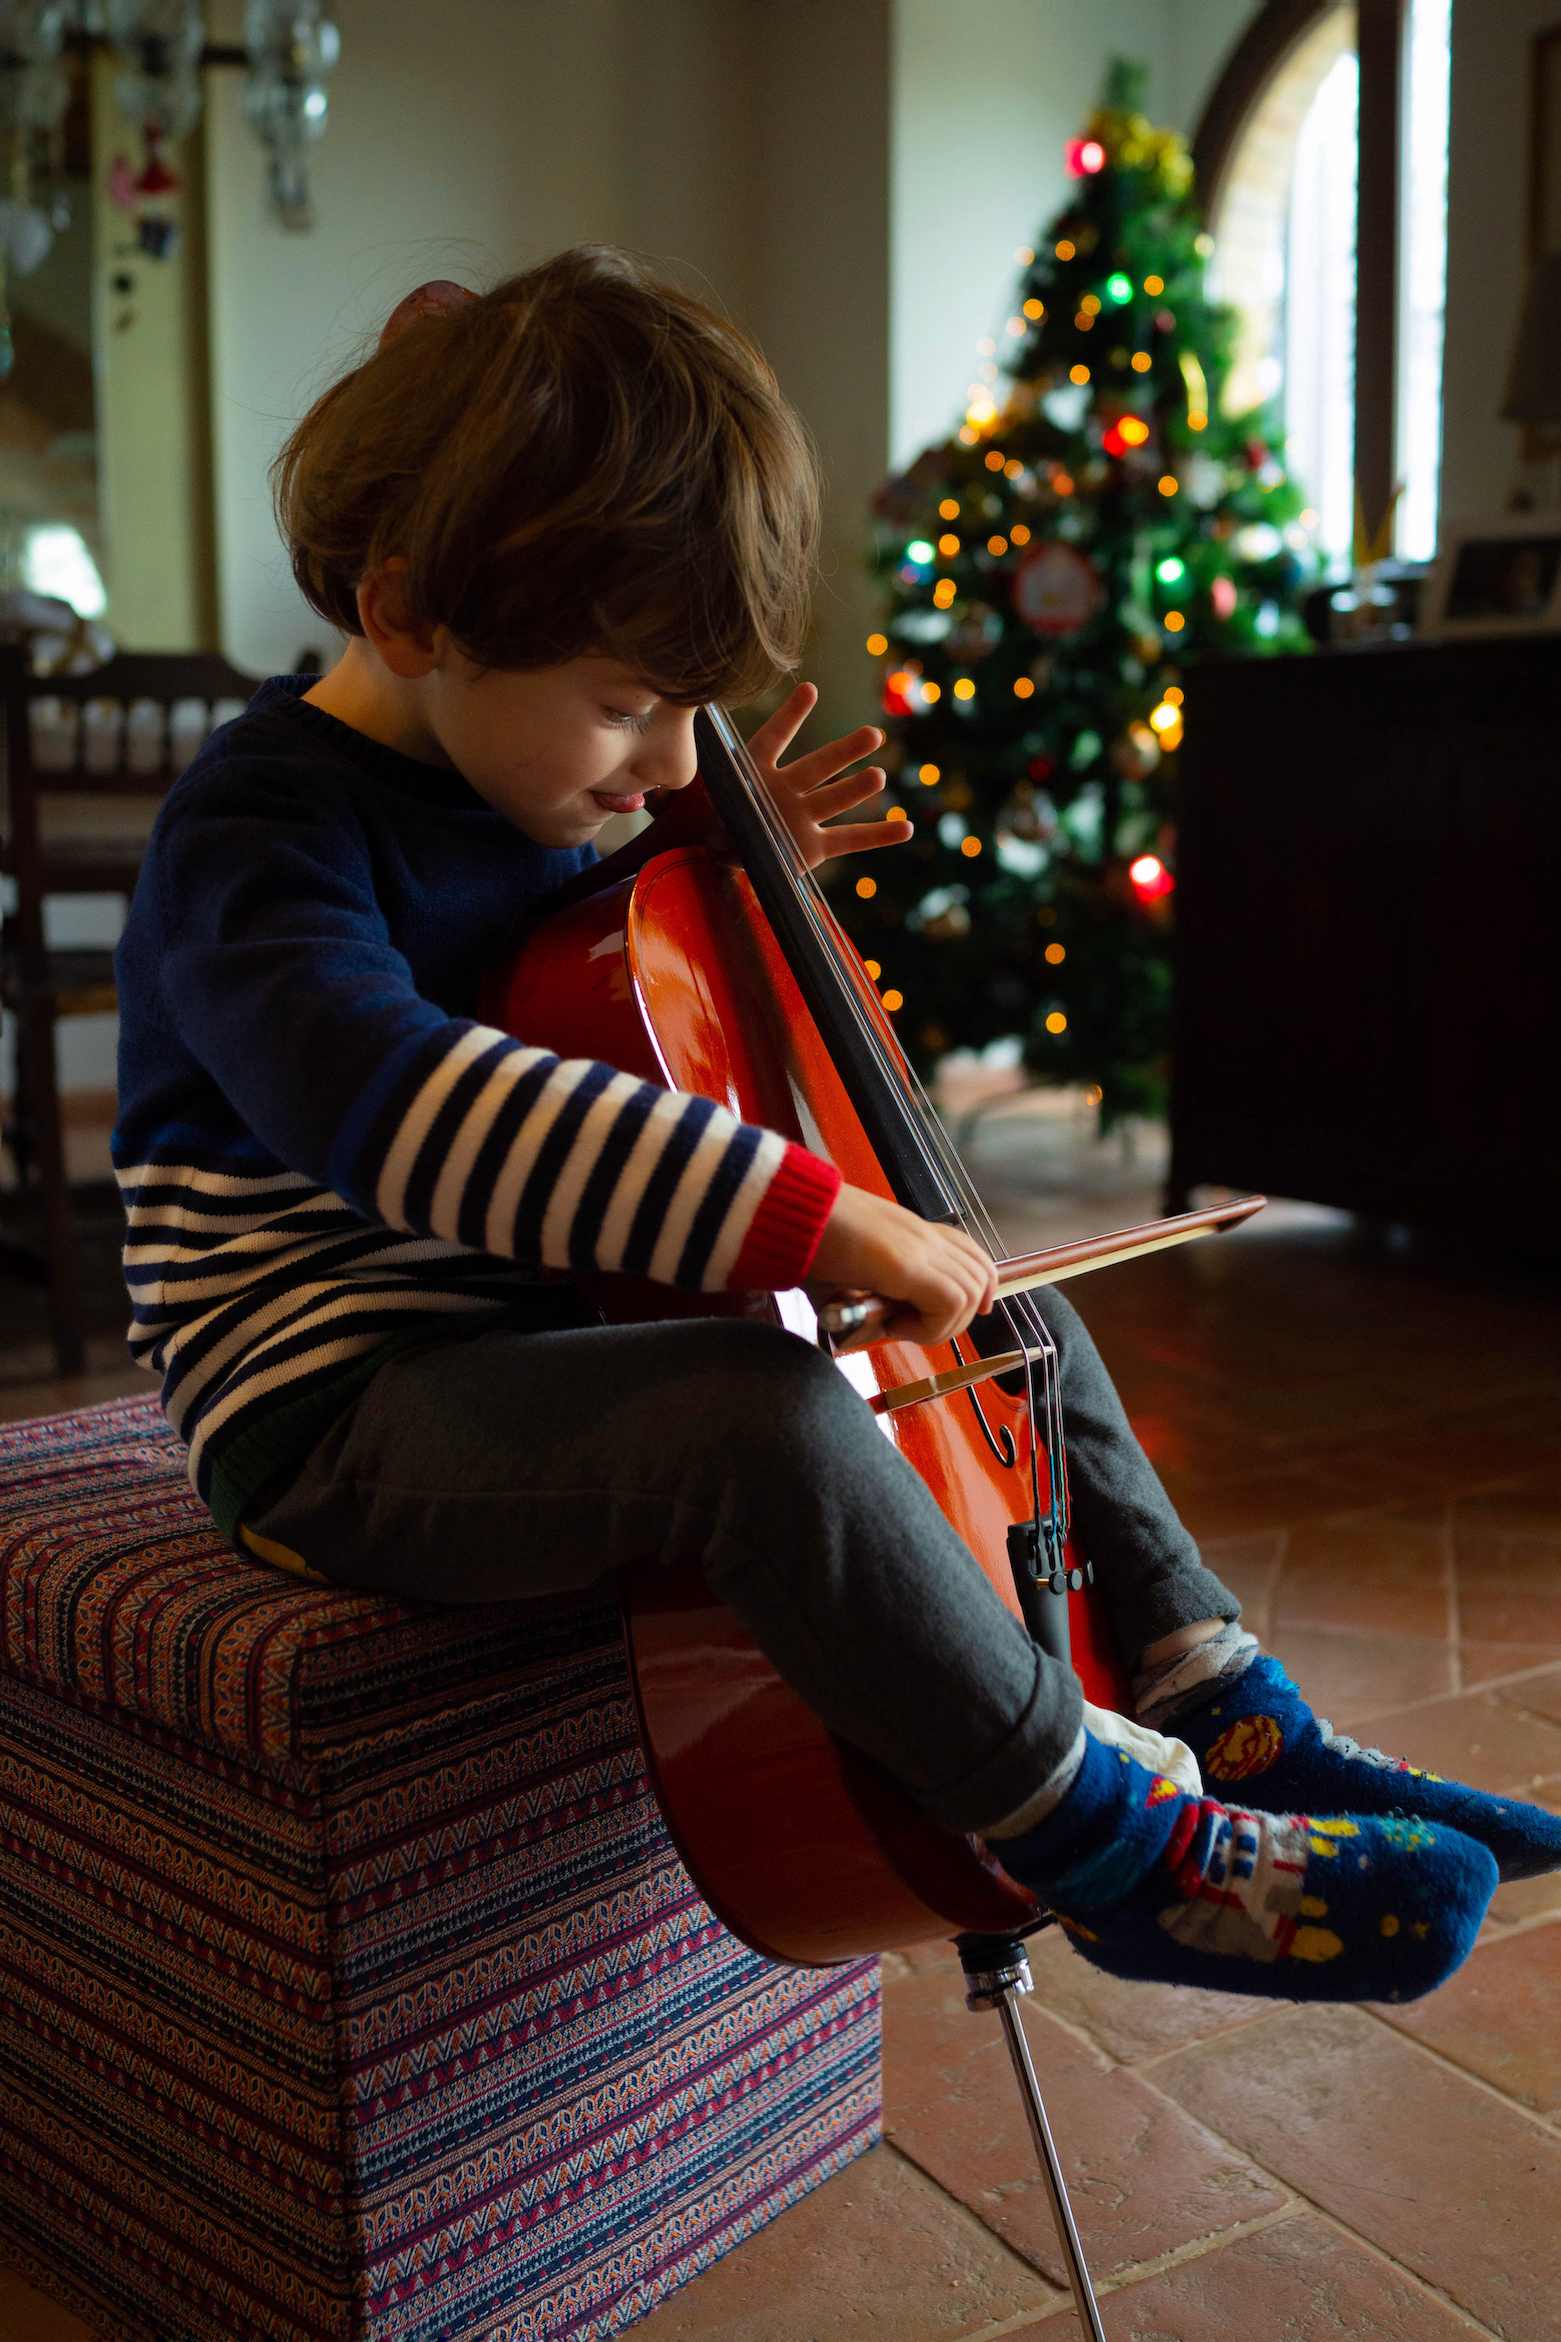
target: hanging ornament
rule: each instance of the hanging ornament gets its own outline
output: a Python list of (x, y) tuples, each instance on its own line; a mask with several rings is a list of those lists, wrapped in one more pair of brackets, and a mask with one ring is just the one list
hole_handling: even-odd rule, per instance
[(1123, 778), (1130, 780), (1143, 780), (1161, 760), (1161, 744), (1150, 726), (1142, 722), (1134, 722), (1113, 742), (1109, 752), (1112, 765)]
[(964, 610), (947, 638), (948, 656), (962, 664), (973, 664), (987, 657), (1001, 638), (1002, 620), (997, 612), (982, 603), (973, 603)]
[(1022, 560), (1014, 572), (1012, 590), (1013, 604), (1022, 621), (1034, 632), (1046, 639), (1061, 640), (1081, 632), (1096, 617), (1106, 598), (1103, 583), (1094, 563), (1075, 547), (1055, 540), (1036, 545)]
[(307, 147), (324, 132), (328, 110), (326, 81), (339, 56), (340, 42), (336, 25), (321, 16), (320, 0), (247, 0), (244, 25), (249, 64), (244, 100), (245, 118), (270, 153), (270, 188), (273, 211), (281, 227), (306, 232), (313, 223), (307, 164)]
[(998, 811), (996, 822), (998, 828), (1021, 840), (1048, 844), (1058, 828), (1057, 809), (1048, 795), (1027, 780), (1015, 785), (1011, 795)]
[(1210, 600), (1215, 616), (1222, 621), (1227, 621), (1234, 615), (1238, 598), (1236, 585), (1229, 576), (1221, 575), (1213, 579), (1210, 589)]

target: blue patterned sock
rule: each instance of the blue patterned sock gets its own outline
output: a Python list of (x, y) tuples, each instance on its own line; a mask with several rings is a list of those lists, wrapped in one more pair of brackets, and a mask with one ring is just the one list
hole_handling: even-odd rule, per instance
[(1054, 1909), (1084, 1956), (1113, 1974), (1289, 2000), (1414, 2000), (1442, 1982), (1467, 1956), (1497, 1881), (1496, 1865), (1484, 1847), (1453, 1830), (1416, 1820), (1255, 1814), (1186, 1795), (1166, 1779), (1091, 1737), (1078, 1775), (1060, 1806), (1030, 1832), (994, 1846), (1004, 1866)]
[(1205, 1782), (1216, 1794), (1233, 1793), (1263, 1811), (1346, 1811), (1354, 1815), (1403, 1815), (1451, 1826), (1491, 1849), (1503, 1879), (1520, 1879), (1561, 1867), (1561, 1816), (1508, 1797), (1496, 1797), (1410, 1766), (1335, 1732), (1326, 1719), (1317, 1719), (1275, 1659), (1258, 1657), (1240, 1674), (1205, 1688), (1215, 1696), (1172, 1715), (1165, 1728), (1186, 1741), (1197, 1758)]

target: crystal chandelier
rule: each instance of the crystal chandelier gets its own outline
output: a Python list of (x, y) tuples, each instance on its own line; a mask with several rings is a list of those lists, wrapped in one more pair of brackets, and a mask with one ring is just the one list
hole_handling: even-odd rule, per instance
[[(63, 129), (69, 91), (61, 53), (73, 12), (69, 0), (0, 0), (0, 133), (9, 167), (0, 178), (0, 260), (25, 275), (42, 263), (58, 231), (68, 224), (70, 213), (63, 180)], [(1, 373), (10, 367), (8, 327), (0, 347)]]
[(115, 60), (118, 105), (144, 136), (148, 161), (134, 185), (138, 197), (151, 198), (176, 190), (179, 183), (163, 150), (187, 133), (200, 111), (202, 65), (245, 63), (244, 116), (267, 151), (269, 199), (274, 218), (287, 230), (305, 230), (312, 224), (307, 148), (324, 132), (328, 108), (326, 81), (340, 51), (338, 29), (321, 14), (321, 0), (246, 0), (244, 51), (207, 47), (202, 0), (0, 0), (0, 263), (25, 276), (39, 265), (70, 216), (63, 183), (62, 142), (70, 89), (62, 54), (69, 35), (107, 43)]
[(245, 118), (268, 151), (270, 196), (275, 217), (285, 229), (306, 230), (313, 224), (306, 151), (325, 129), (328, 106), (326, 78), (337, 61), (340, 43), (336, 25), (321, 17), (320, 0), (247, 0), (244, 23), (248, 68), (244, 98)]

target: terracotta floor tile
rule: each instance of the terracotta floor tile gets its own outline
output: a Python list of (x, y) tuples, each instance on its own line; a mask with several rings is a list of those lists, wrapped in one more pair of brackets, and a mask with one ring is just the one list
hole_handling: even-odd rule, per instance
[(1433, 1578), (1418, 1586), (1379, 1583), (1365, 1555), (1354, 1577), (1284, 1571), (1272, 1602), (1274, 1629), (1318, 1627), (1438, 1643), (1446, 1637), (1449, 1613), (1448, 1594)]
[(1272, 1628), (1272, 1592), (1278, 1573), (1252, 1570), (1239, 1565), (1231, 1567), (1217, 1566), (1211, 1561), (1208, 1565), (1241, 1606), (1241, 1625), (1266, 1645)]
[(1504, 1926), (1527, 1920), (1554, 1915), (1561, 1918), (1561, 1873), (1550, 1873), (1531, 1879), (1506, 1883), (1498, 1888), (1487, 1913), (1488, 1934), (1494, 1940), (1499, 1940)]
[(1374, 1492), (1327, 1470), (1298, 1465), (1246, 1480), (1204, 1487), (1180, 1485), (1174, 1475), (1167, 1476), (1167, 1486), (1186, 1525), (1200, 1542), (1210, 1537), (1277, 1529), (1350, 1511), (1379, 1498), (1385, 1502), (1397, 1492), (1390, 1488)]
[(1410, 1472), (1448, 1493), (1527, 1475), (1546, 1463), (1549, 1443), (1539, 1432), (1518, 1432), (1491, 1421), (1445, 1420), (1430, 1426), (1417, 1425), (1377, 1435), (1369, 1452), (1383, 1470)]
[(1233, 1995), (1117, 1979), (1082, 1959), (1060, 1929), (1052, 1929), (1029, 1944), (1037, 2008), (1087, 2032), (1113, 2059), (1129, 2065), (1271, 2014), (1272, 2002)]
[[(1114, 2069), (1029, 2001), (1023, 2016), (1087, 2256), (1102, 2276), (1281, 2207), (1284, 2196), (1243, 2157), (1226, 2149), (1127, 2069)], [(1063, 2278), (1055, 2236), (997, 2017), (969, 2014), (957, 1973), (930, 1969), (903, 1980), (885, 1996), (884, 2041), (885, 2128), (893, 2144), (1056, 2282)]]
[(143, 1397), (155, 1392), (156, 1385), (146, 1373), (124, 1362), (124, 1344), (117, 1340), (88, 1343), (89, 1372), (77, 1377), (61, 1378), (48, 1376), (48, 1354), (40, 1347), (32, 1376), (24, 1380), (0, 1382), (0, 1421), (18, 1421), (126, 1396)]
[(980, 2223), (890, 2148), (880, 2146), (819, 2188), (682, 2290), (633, 2331), (646, 2342), (869, 2342), (872, 2337), (893, 2337), (895, 2342), (946, 2342), (1056, 2300), (1054, 2290)]
[(1130, 1408), (1131, 1427), (1162, 1479), (1174, 1475), (1188, 1486), (1222, 1485), (1229, 1481), (1250, 1478), (1271, 1469), (1275, 1460), (1267, 1445), (1246, 1433), (1237, 1433), (1221, 1425), (1200, 1423), (1183, 1407), (1160, 1412)]
[(1332, 1582), (1354, 1579), (1368, 1570), (1375, 1583), (1407, 1587), (1441, 1583), (1445, 1570), (1447, 1506), (1441, 1501), (1427, 1505), (1386, 1508), (1347, 1522), (1319, 1521), (1298, 1525), (1289, 1536), (1283, 1560), (1286, 1578)]
[(1222, 1573), (1228, 1568), (1246, 1568), (1253, 1571), (1276, 1569), (1283, 1561), (1287, 1547), (1287, 1538), (1281, 1532), (1261, 1532), (1248, 1535), (1236, 1535), (1206, 1539), (1201, 1548), (1203, 1557), (1210, 1567)]
[(1271, 1625), (1272, 1597), (1279, 1580), (1287, 1538), (1282, 1530), (1246, 1535), (1202, 1538), (1199, 1551), (1207, 1567), (1228, 1587), (1242, 1606), (1243, 1624), (1265, 1641)]
[(1264, 2027), (1240, 2030), (1166, 2060), (1155, 2068), (1155, 2084), (1307, 2197), (1514, 2342), (1557, 2342), (1561, 2328), (1561, 2139), (1417, 2051), (1411, 2043), (1364, 2011), (1316, 2007), (1286, 2012)]
[(1500, 1696), (1507, 1705), (1561, 1725), (1561, 1664), (1553, 1669), (1506, 1687)]
[[(1505, 1941), (1489, 1939), (1445, 1986), (1422, 2002), (1376, 2012), (1406, 2032), (1434, 2046), (1455, 2063), (1482, 2077), (1507, 2096), (1546, 2115), (1561, 2107), (1561, 1926), (1542, 1926)], [(1553, 1884), (1550, 1878), (1527, 1885)]]
[(1297, 1683), (1314, 1711), (1342, 1729), (1358, 1732), (1357, 1719), (1364, 1714), (1447, 1693), (1451, 1684), (1451, 1648), (1443, 1642), (1385, 1635), (1330, 1631), (1315, 1627), (1283, 1626), (1274, 1629), (1269, 1647)]
[(1362, 1740), (1375, 1743), (1411, 1763), (1488, 1790), (1529, 1794), (1544, 1781), (1561, 1779), (1561, 1724), (1540, 1715), (1524, 1715), (1508, 1703), (1507, 1694), (1476, 1691), (1394, 1713), (1364, 1713), (1348, 1719), (1348, 1729)]
[[(1513, 1676), (1522, 1676), (1549, 1663), (1561, 1665), (1561, 1647), (1551, 1648), (1531, 1645), (1489, 1644), (1461, 1639), (1458, 1646), (1458, 1662), (1463, 1688), (1470, 1689)], [(1509, 1685), (1510, 1696), (1522, 1704), (1524, 1685)]]
[[(1411, 2280), (1311, 2214), (1303, 2214), (1174, 2267), (1149, 2281), (1113, 2292), (1101, 2307), (1113, 2342), (1228, 2342), (1237, 2335), (1271, 2342), (1470, 2342), (1467, 2322)], [(1060, 2318), (1020, 2329), (1010, 2342), (1072, 2342), (1078, 2328), (1069, 2318)], [(1261, 2326), (1253, 2325), (1254, 2304), (1261, 2304)]]
[(1561, 1646), (1561, 1582), (1547, 1587), (1517, 1587), (1494, 1585), (1479, 1579), (1471, 1581), (1460, 1572), (1459, 1601), (1461, 1633), (1476, 1641), (1523, 1643), (1544, 1647)]
[(1561, 1542), (1561, 1477), (1553, 1487), (1540, 1484), (1539, 1475), (1529, 1474), (1519, 1485), (1509, 1489), (1485, 1491), (1457, 1497), (1453, 1506), (1455, 1534), (1471, 1537), (1501, 1535)]

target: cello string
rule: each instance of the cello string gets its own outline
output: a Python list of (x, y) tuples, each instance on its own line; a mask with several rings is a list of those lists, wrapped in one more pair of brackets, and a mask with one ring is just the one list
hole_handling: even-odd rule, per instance
[[(1032, 1294), (1001, 1300), (996, 1307), (1024, 1355), (1037, 1534), (1044, 1532), (1054, 1566), (1060, 1564), (1068, 1527), (1068, 1499), (1058, 1357), (1055, 1344)], [(820, 959), (863, 1047), (883, 1063), (885, 1046), (842, 962), (843, 933), (746, 747), (723, 710), (713, 706), (707, 709), (717, 738), (792, 878), (800, 906), (820, 945)], [(963, 1231), (979, 1238), (992, 1260), (1003, 1258), (998, 1232), (974, 1183), (917, 1074), (902, 1053), (894, 1074), (909, 1087), (919, 1135), (951, 1190)], [(1039, 1497), (1038, 1444), (1043, 1440), (1047, 1450), (1051, 1499), (1043, 1529)]]

